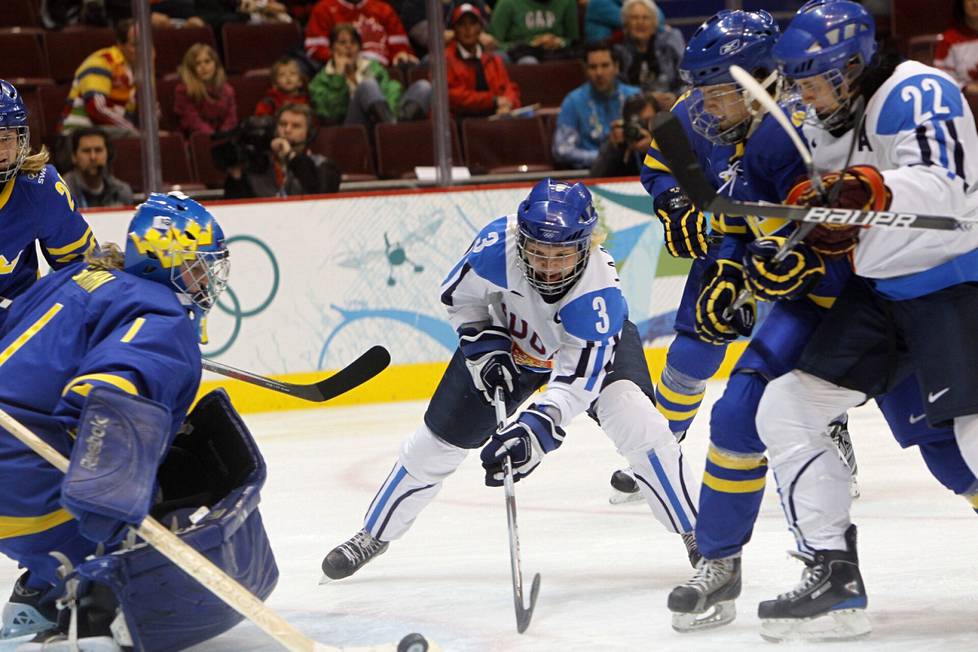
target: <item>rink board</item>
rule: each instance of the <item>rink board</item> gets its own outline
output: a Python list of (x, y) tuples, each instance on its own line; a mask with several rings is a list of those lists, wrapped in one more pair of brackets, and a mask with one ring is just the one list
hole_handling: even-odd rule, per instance
[[(345, 365), (375, 343), (388, 347), (392, 357), (391, 368), (363, 387), (330, 403), (336, 405), (422, 399), (430, 396), (458, 341), (440, 302), (440, 284), (480, 229), (492, 219), (514, 211), (532, 183), (459, 188), (334, 195), (316, 198), (207, 203), (227, 234), (231, 256), (231, 276), (228, 290), (210, 316), (204, 355), (222, 363), (292, 382), (312, 382)], [(663, 249), (660, 221), (650, 218), (651, 201), (636, 179), (589, 185), (602, 222), (610, 233), (606, 246), (617, 261), (631, 320), (639, 326), (655, 376), (661, 369), (689, 263), (671, 258)], [(310, 407), (306, 403), (207, 374), (201, 391), (220, 385), (228, 388), (242, 412)], [(123, 243), (131, 210), (86, 212), (99, 241)]]

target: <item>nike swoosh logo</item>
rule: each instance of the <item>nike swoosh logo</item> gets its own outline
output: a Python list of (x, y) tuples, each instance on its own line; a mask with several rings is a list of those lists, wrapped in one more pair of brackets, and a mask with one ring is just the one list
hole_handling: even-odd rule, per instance
[(928, 394), (928, 402), (933, 403), (942, 397), (946, 392), (950, 391), (950, 387), (946, 387), (938, 392)]
[(925, 414), (922, 414), (918, 415), (910, 415), (909, 418), (909, 423), (911, 424), (915, 424), (919, 422), (924, 419), (926, 415)]

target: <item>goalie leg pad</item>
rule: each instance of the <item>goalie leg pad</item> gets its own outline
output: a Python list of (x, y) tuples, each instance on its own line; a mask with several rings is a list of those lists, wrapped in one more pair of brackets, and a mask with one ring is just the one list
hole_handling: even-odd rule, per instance
[[(160, 473), (160, 485), (166, 506), (187, 504), (159, 517), (163, 523), (188, 524), (176, 532), (180, 539), (207, 557), (262, 601), (270, 595), (278, 579), (277, 566), (257, 507), (267, 468), (254, 440), (222, 389), (203, 397), (188, 418), (190, 432), (178, 435), (173, 446), (181, 451), (179, 466)], [(239, 623), (243, 617), (152, 548), (142, 544), (82, 563), (75, 572), (82, 581), (79, 595), (84, 596), (94, 588), (108, 587), (117, 599), (134, 649), (150, 652), (183, 649), (215, 637)], [(209, 493), (203, 492), (187, 475), (197, 475), (204, 468), (211, 477)], [(197, 512), (196, 525), (190, 525), (186, 513)], [(197, 465), (186, 465), (188, 459), (197, 459)], [(195, 501), (207, 493), (204, 504)]]
[(62, 503), (77, 517), (82, 534), (94, 541), (114, 541), (121, 537), (126, 524), (137, 524), (149, 513), (155, 484), (155, 471), (163, 457), (170, 436), (171, 420), (169, 409), (154, 401), (103, 387), (96, 387), (89, 393), (79, 421), (77, 439), (73, 448), (69, 467), (62, 485)]

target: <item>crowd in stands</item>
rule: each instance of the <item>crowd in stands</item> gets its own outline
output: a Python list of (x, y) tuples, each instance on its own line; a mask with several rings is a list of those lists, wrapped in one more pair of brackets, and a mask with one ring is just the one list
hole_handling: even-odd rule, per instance
[[(413, 165), (432, 165), (428, 23), (424, 0), (150, 0), (164, 183), (224, 189), (227, 198), (335, 192), (341, 180), (411, 177)], [(684, 85), (678, 70), (684, 47), (683, 33), (666, 22), (674, 0), (467, 0), (444, 0), (445, 51), (454, 158), (477, 174), (530, 169), (589, 169), (594, 176), (635, 175), (640, 169), (655, 112), (671, 107)], [(138, 149), (139, 128), (134, 71), (139, 34), (132, 20), (130, 0), (8, 0), (32, 7), (37, 21), (12, 30), (33, 35), (48, 51), (43, 74), (27, 75), (0, 60), (0, 77), (14, 81), (28, 100), (36, 130), (32, 145), (48, 144), (58, 166), (84, 207), (130, 202), (142, 183), (138, 162), (120, 165), (118, 158)], [(935, 63), (978, 92), (978, 0), (955, 0), (954, 22), (937, 45)], [(83, 33), (91, 47), (74, 58), (71, 83), (63, 72), (65, 51), (51, 52), (74, 33)], [(487, 149), (526, 157), (526, 164), (480, 156)], [(504, 121), (523, 135), (511, 143), (505, 127), (489, 127), (485, 121)]]

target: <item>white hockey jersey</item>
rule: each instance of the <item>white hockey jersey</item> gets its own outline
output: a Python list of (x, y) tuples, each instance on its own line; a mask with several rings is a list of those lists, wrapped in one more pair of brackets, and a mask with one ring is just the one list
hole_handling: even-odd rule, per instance
[[(914, 61), (899, 64), (891, 76), (868, 101), (863, 127), (851, 163), (873, 165), (882, 171), (886, 183), (893, 193), (891, 210), (978, 219), (978, 137), (973, 114), (954, 80), (942, 71)], [(964, 277), (955, 281), (962, 271), (954, 261), (978, 249), (978, 231), (936, 231), (869, 228), (861, 231), (854, 257), (856, 274), (869, 278), (890, 280), (876, 283), (879, 290), (892, 298), (909, 298), (965, 280), (974, 261), (969, 258), (960, 261), (968, 267)], [(812, 148), (816, 168), (822, 172), (840, 169), (844, 165), (853, 134), (851, 130), (838, 138), (821, 129), (805, 126), (805, 134)]]
[(514, 360), (528, 373), (550, 373), (547, 388), (535, 402), (556, 407), (561, 414), (560, 425), (566, 425), (596, 399), (607, 371), (611, 368), (615, 349), (627, 312), (614, 261), (604, 249), (595, 248), (581, 277), (563, 297), (553, 303), (547, 303), (525, 278), (518, 261), (516, 215), (509, 215), (492, 221), (478, 234), (466, 253), (443, 282), (441, 300), (446, 305), (451, 323), (457, 329), (466, 324), (491, 323), (508, 329), (513, 342)]

